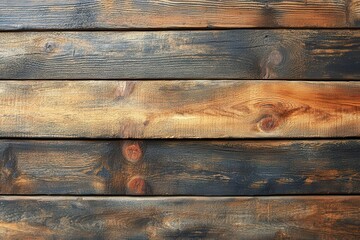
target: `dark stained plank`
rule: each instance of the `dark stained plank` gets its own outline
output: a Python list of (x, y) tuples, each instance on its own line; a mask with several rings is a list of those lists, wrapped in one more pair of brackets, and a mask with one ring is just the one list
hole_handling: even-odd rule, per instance
[(67, 194), (158, 195), (260, 195), (283, 194), (360, 194), (360, 167), (360, 140), (304, 141), (205, 141), (161, 141), (157, 140), (131, 141), (9, 141), (1, 140), (0, 145), (0, 169), (1, 173), (0, 184), (0, 194)]
[(200, 31), (94, 32), (26, 32), (16, 33), (6, 32), (0, 33), (0, 78), (5, 79), (155, 79), (334, 79), (360, 79), (360, 30), (244, 30)]
[(69, 29), (99, 29), (158, 28), (215, 28), (266, 27), (320, 27), (325, 28), (360, 27), (360, 0), (297, 0), (288, 1), (280, 0), (276, 1), (258, 0), (228, 0), (224, 1), (204, 0), (179, 1), (165, 0), (158, 1), (138, 0), (117, 1), (111, 0), (69, 0), (65, 2), (58, 0), (29, 0), (23, 1), (3, 0), (0, 4), (0, 30)]
[(110, 138), (254, 138), (301, 137), (360, 137), (360, 82), (320, 82), (274, 81), (199, 80), (169, 81), (67, 81), (0, 81), (0, 137), (29, 137)]
[(0, 236), (4, 239), (104, 239), (217, 239), (254, 239), (258, 240), (279, 239), (340, 239), (355, 240), (360, 238), (360, 196), (312, 196), (310, 197), (246, 197), (230, 198), (180, 197), (168, 198), (164, 197), (148, 198), (108, 197), (0, 197)]

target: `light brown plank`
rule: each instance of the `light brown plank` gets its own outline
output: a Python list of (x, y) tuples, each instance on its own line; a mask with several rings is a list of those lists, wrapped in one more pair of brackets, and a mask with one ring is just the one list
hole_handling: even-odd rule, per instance
[(30, 32), (12, 33), (6, 32), (0, 33), (0, 79), (134, 79), (292, 79), (355, 79), (360, 79), (360, 30), (251, 30), (242, 29), (222, 31), (160, 31), (132, 32)]
[(158, 1), (136, 0), (117, 1), (109, 0), (69, 0), (65, 2), (58, 0), (29, 0), (23, 1), (3, 0), (0, 4), (0, 30), (59, 29), (105, 29), (152, 28), (219, 28), (262, 27), (330, 27), (334, 28), (351, 27), (360, 27), (360, 0), (315, 0), (277, 1), (255, 0), (250, 1), (244, 0), (228, 0), (224, 1), (202, 0), (180, 1), (164, 0)]
[(236, 239), (352, 239), (360, 239), (360, 197), (356, 196), (352, 197), (330, 196), (314, 197), (268, 197), (246, 198), (195, 198), (191, 197), (163, 198), (119, 198), (111, 197), (105, 198), (99, 197), (95, 198), (87, 197), (0, 197), (0, 236), (4, 239), (146, 239)]
[(291, 141), (270, 140), (266, 141), (184, 141), (180, 140), (110, 141), (49, 141), (1, 140), (0, 145), (0, 194), (62, 194), (141, 195), (260, 195), (283, 194), (360, 194), (360, 179), (358, 175), (360, 168), (360, 140), (302, 141), (297, 140)]
[(359, 120), (360, 116), (360, 82), (306, 82), (284, 81), (200, 81), (0, 81), (0, 137), (48, 137), (125, 138), (225, 138), (229, 137), (240, 138), (297, 137), (337, 137), (360, 136)]

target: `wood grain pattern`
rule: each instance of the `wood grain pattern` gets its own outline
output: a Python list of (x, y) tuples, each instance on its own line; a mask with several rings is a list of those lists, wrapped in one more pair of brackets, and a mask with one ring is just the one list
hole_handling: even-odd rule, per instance
[(310, 137), (360, 137), (360, 82), (307, 82), (285, 81), (215, 81), (207, 80), (189, 81), (182, 81), (0, 81), (0, 137), (32, 137), (141, 138), (229, 138)]
[(179, 31), (115, 32), (30, 32), (12, 33), (6, 32), (0, 33), (0, 78), (5, 79), (155, 79), (340, 79), (360, 79), (360, 30), (243, 30), (211, 31)]
[(262, 239), (340, 239), (355, 240), (360, 238), (360, 197), (325, 196), (323, 197), (294, 197), (220, 198), (179, 198), (120, 198), (110, 197), (106, 198), (98, 197), (0, 197), (0, 234), (3, 239), (119, 239)]
[(197, 0), (183, 1), (163, 0), (159, 1), (135, 0), (118, 1), (108, 0), (69, 0), (65, 2), (58, 0), (29, 0), (23, 1), (3, 0), (0, 4), (0, 30), (69, 29), (99, 29), (158, 28), (219, 28), (262, 27), (341, 27), (360, 27), (360, 0), (298, 0), (294, 1), (238, 0), (217, 1), (211, 0)]
[(360, 158), (359, 154), (360, 140), (306, 141), (161, 141), (156, 140), (134, 141), (47, 141), (1, 140), (0, 145), (0, 194), (58, 194), (145, 195), (259, 195), (286, 194), (360, 194)]

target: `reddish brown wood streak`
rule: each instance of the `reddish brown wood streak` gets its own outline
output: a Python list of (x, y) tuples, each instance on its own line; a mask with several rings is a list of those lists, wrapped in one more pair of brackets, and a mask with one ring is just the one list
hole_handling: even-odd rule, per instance
[[(132, 94), (121, 99), (114, 98), (114, 91), (119, 85), (117, 81), (13, 81), (5, 80), (0, 85), (0, 102), (9, 103), (0, 105), (1, 137), (24, 137), (65, 137), (76, 138), (80, 137), (95, 138), (101, 137), (110, 138), (144, 139), (149, 138), (221, 138), (286, 137), (352, 137), (359, 136), (360, 130), (358, 122), (360, 115), (360, 82), (269, 81), (207, 80), (138, 81), (135, 85)], [(126, 144), (117, 146), (128, 162), (139, 162), (144, 156), (144, 147), (141, 142), (130, 141)], [(21, 121), (13, 121), (14, 113), (20, 113)], [(29, 89), (25, 95), (23, 89)]]

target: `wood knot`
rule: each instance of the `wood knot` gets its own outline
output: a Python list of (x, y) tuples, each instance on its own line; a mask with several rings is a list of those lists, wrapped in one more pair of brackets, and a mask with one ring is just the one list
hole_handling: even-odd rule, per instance
[(274, 50), (269, 54), (268, 59), (269, 64), (276, 65), (274, 66), (280, 65), (281, 61), (282, 63), (283, 57), (283, 56), (280, 51), (276, 50)]
[(275, 78), (277, 77), (276, 70), (275, 72), (274, 68), (282, 64), (284, 57), (282, 53), (278, 50), (272, 50), (267, 57), (261, 61), (260, 65), (262, 73), (262, 78), (267, 79), (271, 78)]
[(268, 132), (273, 131), (279, 124), (279, 123), (278, 119), (271, 115), (264, 115), (266, 116), (262, 117), (258, 123), (258, 126), (261, 131)]
[(122, 153), (125, 159), (130, 162), (134, 163), (138, 162), (142, 159), (143, 155), (143, 151), (141, 145), (142, 144), (137, 141), (125, 141), (122, 147)]
[(50, 41), (51, 42), (47, 42), (44, 47), (45, 52), (49, 53), (54, 51), (54, 50), (56, 46), (56, 45), (55, 43)]
[(144, 195), (146, 192), (146, 183), (144, 179), (140, 176), (136, 176), (132, 178), (131, 178), (129, 182), (127, 184), (127, 194), (134, 195)]

